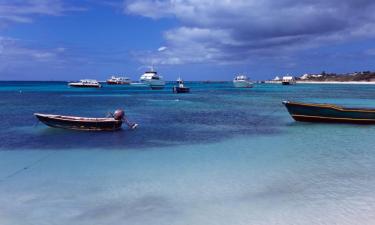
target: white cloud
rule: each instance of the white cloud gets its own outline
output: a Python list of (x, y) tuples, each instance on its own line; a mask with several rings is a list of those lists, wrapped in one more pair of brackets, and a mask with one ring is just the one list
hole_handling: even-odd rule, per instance
[(375, 56), (375, 49), (373, 48), (369, 49), (368, 49), (364, 51), (364, 54), (370, 56)]
[(63, 14), (68, 11), (77, 11), (84, 10), (84, 8), (78, 7), (73, 7), (65, 4), (63, 0), (0, 0), (0, 28), (7, 25), (11, 23), (28, 23), (32, 22), (34, 17), (42, 15), (51, 16), (59, 16)]
[(158, 48), (158, 51), (161, 52), (166, 50), (168, 48), (166, 46), (162, 46)]
[(350, 41), (354, 39), (363, 39), (375, 37), (375, 17), (372, 13), (375, 9), (375, 2), (371, 0), (348, 0), (344, 1), (338, 0), (281, 0), (277, 1), (271, 0), (179, 0), (136, 0), (125, 2), (125, 12), (155, 19), (166, 17), (175, 17), (181, 22), (181, 27), (166, 31), (164, 35), (167, 50), (162, 52), (149, 52), (145, 55), (141, 55), (142, 60), (151, 60), (166, 64), (195, 63), (205, 62), (226, 63), (233, 63), (253, 61), (263, 57), (275, 57), (279, 54), (286, 55), (332, 43)]
[(25, 46), (24, 42), (21, 40), (5, 37), (0, 36), (0, 71), (6, 69), (9, 71), (12, 70), (17, 70), (17, 68), (21, 67), (23, 68), (32, 65), (36, 65), (39, 63), (56, 64), (63, 63), (63, 52), (59, 49), (49, 49), (27, 46)]
[(134, 1), (128, 0), (130, 1), (125, 1), (125, 12), (138, 14), (140, 13), (144, 16), (156, 19), (164, 17), (170, 15), (170, 17), (173, 13), (170, 9), (170, 3), (165, 1)]
[(66, 48), (60, 47), (59, 47), (55, 49), (57, 50), (55, 51), (60, 52), (65, 52)]

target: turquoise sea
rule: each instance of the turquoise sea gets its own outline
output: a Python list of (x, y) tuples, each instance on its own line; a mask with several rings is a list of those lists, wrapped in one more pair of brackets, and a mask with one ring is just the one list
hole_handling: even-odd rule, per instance
[[(251, 89), (234, 89), (231, 83), (212, 83), (186, 82), (193, 89), (191, 94), (172, 94), (170, 83), (164, 90), (154, 91), (145, 88), (115, 87), (105, 86), (101, 89), (70, 89), (65, 82), (0, 82), (0, 225), (106, 225), (111, 224), (122, 225), (302, 225), (331, 224), (348, 225), (375, 225), (375, 126), (338, 124), (315, 124), (294, 122), (282, 104), (281, 100), (293, 100), (330, 103), (358, 107), (375, 107), (375, 85), (334, 85), (300, 84), (292, 86), (283, 86), (276, 84), (257, 84)], [(33, 116), (34, 112), (100, 117), (118, 108), (123, 108), (131, 121), (141, 124), (137, 130), (124, 129), (117, 132), (80, 132), (50, 128), (37, 122)]]

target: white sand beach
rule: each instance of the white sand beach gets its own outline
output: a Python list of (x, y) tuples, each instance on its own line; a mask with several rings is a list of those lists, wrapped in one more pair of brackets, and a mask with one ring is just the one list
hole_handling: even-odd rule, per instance
[(334, 81), (298, 81), (295, 83), (302, 84), (359, 84), (374, 85), (375, 83), (375, 81), (350, 81), (346, 82)]

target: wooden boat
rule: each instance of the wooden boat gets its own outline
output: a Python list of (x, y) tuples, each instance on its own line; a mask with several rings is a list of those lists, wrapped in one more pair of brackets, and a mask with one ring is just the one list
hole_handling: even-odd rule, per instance
[(173, 88), (173, 92), (176, 93), (188, 93), (190, 92), (190, 88), (185, 86), (184, 85), (184, 81), (180, 78), (178, 78), (177, 82), (178, 86), (174, 86)]
[(345, 108), (340, 106), (329, 104), (315, 104), (283, 101), (283, 103), (286, 107), (290, 114), (296, 121), (309, 122), (339, 123), (344, 123), (367, 124), (375, 124), (375, 109), (359, 108)]
[(112, 117), (108, 118), (94, 118), (84, 117), (68, 116), (48, 114), (34, 113), (34, 114), (40, 121), (48, 126), (58, 128), (70, 129), (74, 130), (95, 131), (110, 131), (117, 130), (121, 128), (123, 122), (125, 122), (130, 128), (135, 129), (139, 124), (131, 123), (129, 122), (126, 117), (123, 110), (116, 110)]

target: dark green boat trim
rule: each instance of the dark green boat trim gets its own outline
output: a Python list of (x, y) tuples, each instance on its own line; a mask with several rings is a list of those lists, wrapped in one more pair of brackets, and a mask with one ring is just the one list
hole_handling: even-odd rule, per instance
[(355, 108), (346, 108), (330, 104), (315, 104), (294, 102), (284, 101), (283, 103), (286, 107), (291, 115), (296, 121), (311, 122), (341, 123), (371, 124), (375, 124), (375, 109)]
[(348, 123), (367, 124), (375, 124), (375, 119), (366, 119), (346, 118), (339, 118), (327, 117), (317, 116), (297, 115), (292, 115), (292, 116), (296, 121), (307, 122), (316, 122), (335, 123)]

